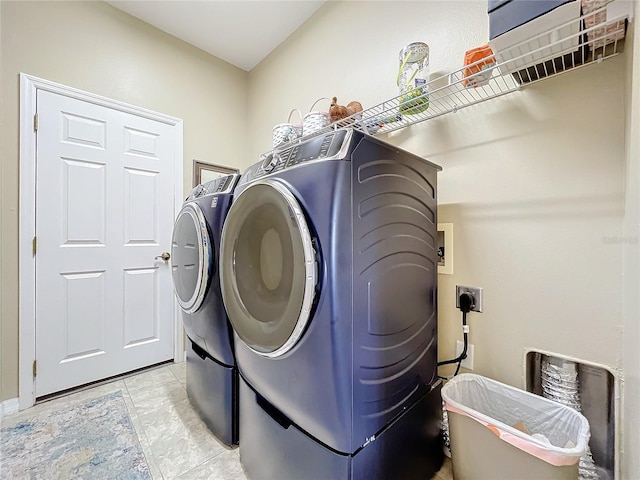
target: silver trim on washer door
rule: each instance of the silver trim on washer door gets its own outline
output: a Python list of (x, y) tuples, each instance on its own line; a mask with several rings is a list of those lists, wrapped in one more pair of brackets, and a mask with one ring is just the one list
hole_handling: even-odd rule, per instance
[[(282, 356), (293, 348), (299, 340), (310, 320), (315, 293), (318, 272), (315, 255), (310, 232), (301, 207), (294, 195), (280, 182), (268, 179), (252, 182), (236, 199), (234, 206), (239, 198), (254, 187), (260, 185), (265, 185), (271, 187), (283, 197), (292, 212), (301, 237), (305, 266), (305, 281), (303, 299), (299, 315), (294, 328), (288, 339), (278, 348), (269, 352), (262, 352), (255, 349), (238, 337), (250, 350), (261, 356), (271, 358)], [(225, 251), (224, 243), (228, 241), (223, 228), (221, 251)], [(223, 258), (222, 261), (232, 261), (234, 265), (233, 271), (235, 277), (235, 259), (227, 259)], [(223, 286), (223, 292), (227, 283), (224, 278), (220, 279)], [(220, 268), (221, 278), (225, 269)], [(230, 210), (227, 220), (233, 214)], [(248, 311), (242, 304), (243, 310)]]
[(201, 209), (196, 204), (190, 203), (184, 206), (176, 219), (176, 224), (183, 215), (188, 215), (193, 221), (199, 235), (197, 235), (198, 245), (198, 276), (196, 284), (197, 286), (191, 298), (187, 301), (183, 301), (176, 292), (176, 297), (178, 302), (183, 311), (187, 313), (193, 313), (198, 310), (201, 306), (205, 297), (209, 280), (211, 253), (212, 246), (211, 245), (206, 221)]
[(314, 299), (315, 286), (317, 282), (317, 270), (315, 264), (315, 258), (313, 246), (309, 229), (300, 206), (294, 195), (283, 185), (272, 180), (257, 181), (255, 184), (265, 184), (270, 186), (280, 193), (285, 199), (295, 215), (295, 220), (301, 235), (305, 260), (305, 283), (303, 301), (297, 323), (289, 339), (279, 348), (272, 352), (262, 353), (260, 354), (271, 358), (281, 356), (293, 348), (302, 335), (310, 319), (311, 311)]

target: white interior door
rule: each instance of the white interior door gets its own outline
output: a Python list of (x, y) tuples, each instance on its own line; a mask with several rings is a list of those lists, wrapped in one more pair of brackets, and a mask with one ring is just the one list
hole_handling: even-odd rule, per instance
[(170, 265), (156, 256), (170, 251), (172, 226), (174, 217), (174, 163), (175, 141), (171, 125), (39, 89), (37, 95), (38, 128), (37, 133), (36, 227), (37, 243), (36, 268), (36, 345), (37, 375), (35, 379), (35, 396), (39, 397), (173, 358), (174, 313)]

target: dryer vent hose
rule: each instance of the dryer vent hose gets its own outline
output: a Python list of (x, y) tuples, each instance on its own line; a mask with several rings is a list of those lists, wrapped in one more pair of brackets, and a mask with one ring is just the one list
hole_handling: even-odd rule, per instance
[(443, 399), (442, 404), (442, 436), (445, 455), (451, 459), (451, 453), (450, 449), (451, 445), (449, 433), (449, 428), (448, 415), (445, 404)]
[[(542, 393), (543, 397), (550, 399), (581, 412), (581, 406), (579, 392), (579, 382), (577, 364), (571, 361), (543, 355), (541, 365), (541, 379)], [(579, 468), (579, 480), (598, 480), (599, 477), (595, 463), (592, 456), (591, 450), (587, 445), (587, 450), (584, 456), (580, 459)]]

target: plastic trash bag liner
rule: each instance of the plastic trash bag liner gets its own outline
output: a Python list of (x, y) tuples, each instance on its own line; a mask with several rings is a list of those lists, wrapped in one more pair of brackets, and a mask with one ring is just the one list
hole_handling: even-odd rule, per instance
[[(442, 389), (442, 396), (448, 411), (467, 416), (486, 427), (502, 440), (554, 466), (574, 465), (586, 451), (590, 435), (588, 420), (583, 415), (570, 408), (553, 401), (508, 385), (475, 374), (461, 374), (449, 381)], [(529, 433), (521, 431), (523, 425)], [(521, 429), (515, 428), (517, 424)]]

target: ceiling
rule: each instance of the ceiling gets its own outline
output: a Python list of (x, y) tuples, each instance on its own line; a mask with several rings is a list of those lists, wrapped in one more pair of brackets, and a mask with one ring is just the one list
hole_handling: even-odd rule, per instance
[(249, 71), (254, 67), (306, 21), (327, 0), (290, 0), (286, 1), (262, 0), (208, 0), (204, 1), (180, 0), (115, 0), (106, 2), (117, 8), (244, 70)]

